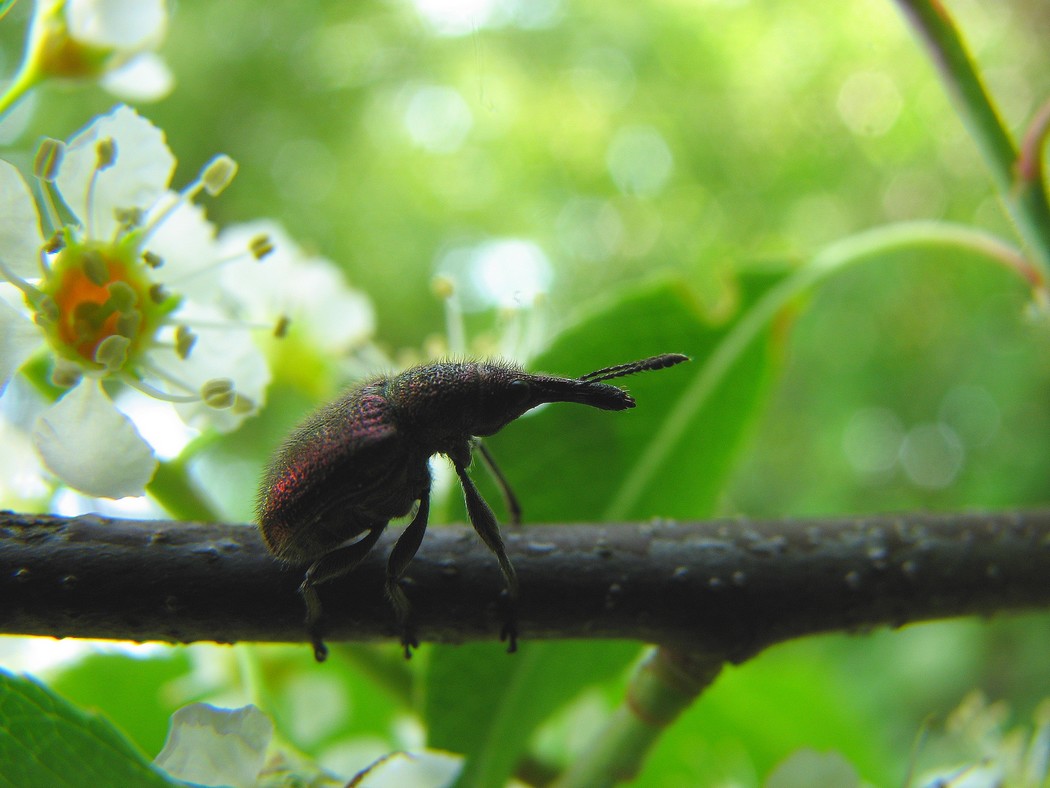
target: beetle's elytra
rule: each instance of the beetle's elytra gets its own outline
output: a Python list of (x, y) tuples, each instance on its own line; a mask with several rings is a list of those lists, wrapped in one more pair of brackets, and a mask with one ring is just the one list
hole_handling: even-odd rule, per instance
[(277, 558), (299, 565), (309, 564), (300, 589), (307, 611), (306, 622), (318, 662), (327, 656), (321, 630), (322, 612), (317, 586), (351, 572), (370, 550), (390, 520), (407, 515), (418, 501), (418, 511), (397, 541), (388, 560), (385, 589), (401, 628), (406, 657), (417, 643), (410, 623), (410, 603), (399, 581), (422, 541), (428, 518), (431, 481), (428, 459), (438, 453), (450, 458), (464, 490), (467, 512), (473, 527), (496, 556), (506, 583), (507, 612), (501, 639), (509, 639), (510, 652), (517, 646), (513, 604), (519, 590), (516, 575), (508, 556), (493, 511), (483, 499), (467, 472), (475, 446), (501, 486), (514, 522), (520, 519), (520, 508), (507, 483), (479, 438), (492, 435), (527, 411), (543, 403), (574, 402), (605, 410), (622, 410), (635, 407), (635, 400), (624, 390), (602, 382), (639, 372), (667, 368), (689, 359), (681, 354), (667, 354), (593, 371), (576, 379), (531, 374), (502, 361), (445, 362), (422, 365), (394, 375), (379, 377), (353, 387), (340, 398), (309, 416), (276, 452), (263, 481), (258, 502), (258, 520), (268, 548)]

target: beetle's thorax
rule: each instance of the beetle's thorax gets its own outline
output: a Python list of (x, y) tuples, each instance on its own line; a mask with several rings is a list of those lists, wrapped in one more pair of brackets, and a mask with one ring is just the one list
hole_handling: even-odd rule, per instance
[(444, 362), (412, 368), (390, 378), (385, 386), (385, 394), (403, 436), (431, 453), (447, 453), (458, 449), (473, 436), (492, 435), (533, 405), (521, 402), (510, 382), (529, 375), (511, 365), (494, 362)]

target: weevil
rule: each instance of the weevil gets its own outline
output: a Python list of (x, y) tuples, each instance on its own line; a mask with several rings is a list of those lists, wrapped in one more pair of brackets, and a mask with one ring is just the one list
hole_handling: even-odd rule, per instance
[(349, 389), (343, 396), (309, 416), (276, 451), (261, 486), (257, 507), (260, 530), (269, 549), (278, 559), (297, 565), (309, 565), (299, 590), (306, 607), (306, 624), (318, 662), (328, 656), (322, 635), (322, 609), (317, 587), (352, 571), (367, 555), (391, 519), (407, 516), (418, 503), (415, 515), (395, 543), (387, 562), (385, 590), (400, 625), (406, 658), (418, 644), (412, 630), (410, 601), (399, 581), (422, 541), (428, 520), (432, 479), (428, 460), (437, 453), (449, 457), (463, 489), (468, 517), (481, 539), (495, 555), (504, 579), (505, 622), (501, 634), (511, 652), (516, 648), (515, 604), (519, 583), (493, 512), (467, 473), (475, 447), (499, 485), (514, 523), (520, 522), (521, 509), (505, 477), (480, 439), (494, 434), (532, 408), (547, 403), (572, 402), (614, 412), (635, 407), (635, 400), (624, 390), (603, 382), (639, 372), (667, 368), (689, 359), (682, 354), (667, 354), (604, 368), (574, 379), (527, 373), (519, 367), (502, 361), (447, 361), (416, 366), (398, 374), (375, 378)]

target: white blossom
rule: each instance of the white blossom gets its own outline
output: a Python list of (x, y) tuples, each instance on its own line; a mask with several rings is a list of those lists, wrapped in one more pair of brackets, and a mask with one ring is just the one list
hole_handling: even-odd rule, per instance
[[(67, 485), (95, 496), (116, 497), (140, 494), (157, 465), (152, 451), (131, 422), (114, 405), (100, 381), (111, 380), (176, 404), (189, 424), (201, 429), (233, 430), (262, 404), (271, 375), (264, 357), (251, 338), (251, 326), (243, 326), (214, 304), (195, 305), (176, 290), (178, 275), (192, 272), (214, 290), (223, 286), (217, 275), (223, 269), (227, 254), (214, 242), (215, 230), (190, 200), (204, 187), (199, 179), (178, 194), (168, 187), (175, 163), (162, 132), (129, 108), (121, 106), (73, 137), (65, 148), (55, 181), (58, 195), (78, 219), (55, 233), (60, 242), (43, 242), (32, 194), (13, 166), (0, 160), (0, 190), (6, 210), (0, 219), (0, 276), (22, 291), (21, 310), (8, 298), (0, 303), (0, 392), (29, 359), (44, 351), (51, 356), (52, 382), (70, 389), (41, 415), (32, 429), (32, 441), (47, 468)], [(163, 261), (151, 247), (151, 236), (177, 215), (188, 242), (186, 250), (168, 242)], [(246, 250), (242, 253), (245, 265), (258, 265)], [(171, 283), (168, 287), (155, 274), (162, 269)], [(240, 285), (249, 287), (255, 279), (243, 278)]]

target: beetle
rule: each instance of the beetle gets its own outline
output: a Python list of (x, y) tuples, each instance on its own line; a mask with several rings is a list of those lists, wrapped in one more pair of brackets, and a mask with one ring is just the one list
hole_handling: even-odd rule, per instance
[(317, 662), (328, 656), (322, 635), (322, 609), (317, 587), (352, 571), (365, 558), (391, 519), (406, 516), (418, 502), (416, 513), (394, 545), (387, 563), (385, 590), (401, 629), (406, 658), (418, 643), (411, 630), (410, 602), (399, 582), (422, 541), (429, 515), (431, 483), (430, 457), (441, 453), (450, 459), (464, 491), (467, 512), (474, 529), (496, 557), (504, 579), (505, 622), (501, 634), (511, 652), (516, 648), (515, 602), (518, 594), (518, 579), (507, 552), (494, 514), (467, 473), (475, 447), (500, 487), (514, 523), (520, 522), (520, 504), (480, 438), (492, 435), (534, 407), (545, 403), (572, 402), (614, 412), (635, 407), (635, 401), (627, 392), (604, 381), (644, 371), (667, 368), (689, 359), (682, 354), (666, 354), (604, 368), (574, 379), (526, 373), (521, 367), (500, 360), (448, 361), (419, 365), (398, 374), (377, 377), (351, 388), (338, 399), (316, 411), (292, 432), (275, 454), (264, 477), (257, 502), (258, 523), (269, 551), (280, 560), (297, 565), (308, 565), (299, 592), (305, 604), (307, 625)]

